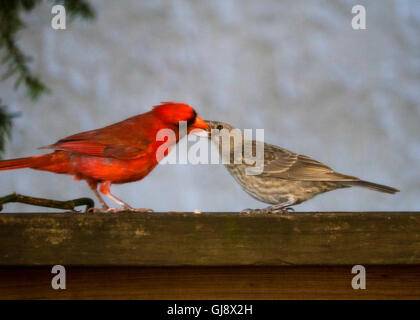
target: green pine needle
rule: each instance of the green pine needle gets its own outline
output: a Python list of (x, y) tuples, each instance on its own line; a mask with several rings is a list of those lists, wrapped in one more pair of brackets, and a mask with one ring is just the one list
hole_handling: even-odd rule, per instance
[(5, 146), (6, 140), (6, 139), (10, 139), (11, 135), (12, 123), (12, 119), (19, 115), (18, 113), (8, 113), (7, 111), (7, 107), (3, 105), (2, 104), (0, 99), (0, 159), (3, 154)]
[[(29, 66), (32, 58), (24, 54), (16, 42), (16, 36), (18, 32), (25, 27), (20, 17), (22, 11), (29, 12), (43, 1), (37, 0), (0, 0), (0, 64), (4, 67), (5, 71), (0, 74), (0, 81), (4, 81), (9, 78), (14, 78), (14, 89), (16, 90), (21, 86), (25, 87), (27, 97), (33, 101), (38, 100), (42, 95), (50, 92), (46, 85), (36, 76), (32, 72)], [(70, 18), (92, 19), (95, 15), (93, 8), (84, 0), (50, 0), (51, 7), (56, 4), (60, 4), (64, 6)], [(2, 105), (0, 100), (0, 156), (4, 149), (6, 140), (10, 135), (12, 124), (12, 120), (17, 114), (7, 113), (6, 106)]]

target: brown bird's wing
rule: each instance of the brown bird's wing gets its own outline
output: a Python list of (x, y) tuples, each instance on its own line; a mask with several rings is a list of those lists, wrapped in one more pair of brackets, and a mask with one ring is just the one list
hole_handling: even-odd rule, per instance
[(264, 167), (263, 174), (284, 179), (291, 180), (314, 181), (358, 181), (359, 179), (355, 177), (341, 174), (336, 172), (329, 167), (321, 163), (306, 156), (297, 154), (285, 149), (273, 145), (265, 144), (264, 155)]
[(147, 138), (147, 136), (140, 131), (145, 131), (150, 128), (139, 128), (138, 124), (129, 120), (108, 126), (100, 129), (79, 133), (60, 140), (52, 145), (42, 147), (42, 149), (50, 149), (66, 151), (87, 155), (101, 157), (109, 157), (123, 160), (138, 159), (151, 150), (153, 141)]

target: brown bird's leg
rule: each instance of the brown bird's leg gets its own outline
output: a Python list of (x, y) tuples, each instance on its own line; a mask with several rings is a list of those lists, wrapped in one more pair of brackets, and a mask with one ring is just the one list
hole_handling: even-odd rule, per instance
[(125, 209), (121, 210), (113, 208), (109, 208), (108, 211), (118, 212), (119, 211), (129, 211), (146, 213), (147, 212), (153, 212), (153, 210), (151, 209), (140, 208), (138, 209), (133, 208), (130, 206), (125, 202), (113, 195), (110, 191), (111, 181), (107, 181), (101, 184), (100, 185), (100, 189), (99, 187), (100, 192), (116, 202), (124, 208)]
[[(97, 190), (97, 185), (99, 184), (95, 181), (91, 180), (87, 180), (87, 182), (89, 186), (92, 190), (98, 199), (102, 206), (101, 210), (97, 210), (100, 211), (106, 211), (110, 208), (109, 207), (104, 200), (100, 194)], [(93, 208), (92, 211), (95, 211), (95, 208)]]
[(290, 206), (290, 204), (289, 204), (285, 206), (283, 204), (279, 206), (279, 205), (270, 206), (266, 208), (262, 209), (266, 213), (290, 213), (296, 211), (292, 208), (287, 206)]
[(278, 204), (261, 209), (246, 209), (240, 212), (243, 213), (248, 213), (246, 214), (255, 213), (287, 213), (294, 212), (294, 209), (288, 206), (290, 206), (296, 204), (296, 200), (292, 197), (288, 197), (290, 198), (285, 198), (284, 201), (283, 201)]

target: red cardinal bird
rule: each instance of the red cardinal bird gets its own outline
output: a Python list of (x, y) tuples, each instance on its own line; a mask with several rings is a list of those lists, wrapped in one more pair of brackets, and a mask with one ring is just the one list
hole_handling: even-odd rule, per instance
[[(110, 186), (114, 183), (120, 184), (140, 180), (149, 174), (158, 163), (156, 152), (161, 144), (174, 145), (179, 141), (179, 121), (187, 121), (187, 134), (194, 129), (210, 130), (209, 126), (198, 116), (193, 108), (186, 104), (169, 102), (165, 102), (155, 107), (150, 111), (100, 129), (79, 133), (60, 140), (56, 143), (42, 148), (56, 150), (52, 153), (38, 156), (0, 161), (0, 170), (6, 170), (28, 168), (63, 174), (73, 175), (76, 180), (84, 179), (98, 198), (102, 205), (102, 210), (113, 211), (119, 211), (114, 208), (109, 208), (97, 190), (99, 183), (99, 191), (124, 207), (125, 210), (146, 212), (150, 209), (134, 209), (111, 193)], [(157, 141), (156, 136), (158, 131), (165, 128), (175, 131), (176, 138), (169, 138), (165, 141)]]

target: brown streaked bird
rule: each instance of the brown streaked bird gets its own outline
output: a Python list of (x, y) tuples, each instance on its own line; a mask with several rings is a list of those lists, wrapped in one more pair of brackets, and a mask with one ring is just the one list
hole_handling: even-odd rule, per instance
[[(287, 212), (294, 209), (288, 207), (304, 202), (319, 194), (341, 188), (346, 188), (356, 186), (391, 194), (398, 192), (400, 191), (391, 187), (362, 180), (356, 177), (342, 174), (321, 163), (306, 156), (297, 154), (286, 149), (266, 143), (264, 143), (264, 167), (262, 173), (258, 175), (246, 175), (246, 169), (254, 167), (255, 165), (246, 164), (244, 160), (238, 164), (233, 164), (234, 154), (234, 149), (233, 138), (230, 136), (230, 163), (225, 165), (228, 171), (247, 193), (258, 200), (272, 205), (264, 209), (255, 209), (257, 210), (246, 209), (242, 211), (247, 213), (256, 212), (266, 213), (273, 212)], [(221, 130), (226, 129), (230, 132), (235, 127), (223, 122), (206, 120), (213, 132), (214, 129)], [(211, 134), (211, 139), (219, 144), (219, 152), (221, 155), (222, 147), (222, 135)], [(256, 140), (252, 141), (253, 150), (256, 150)], [(241, 150), (243, 156), (243, 146)], [(241, 135), (243, 142), (244, 137)]]

